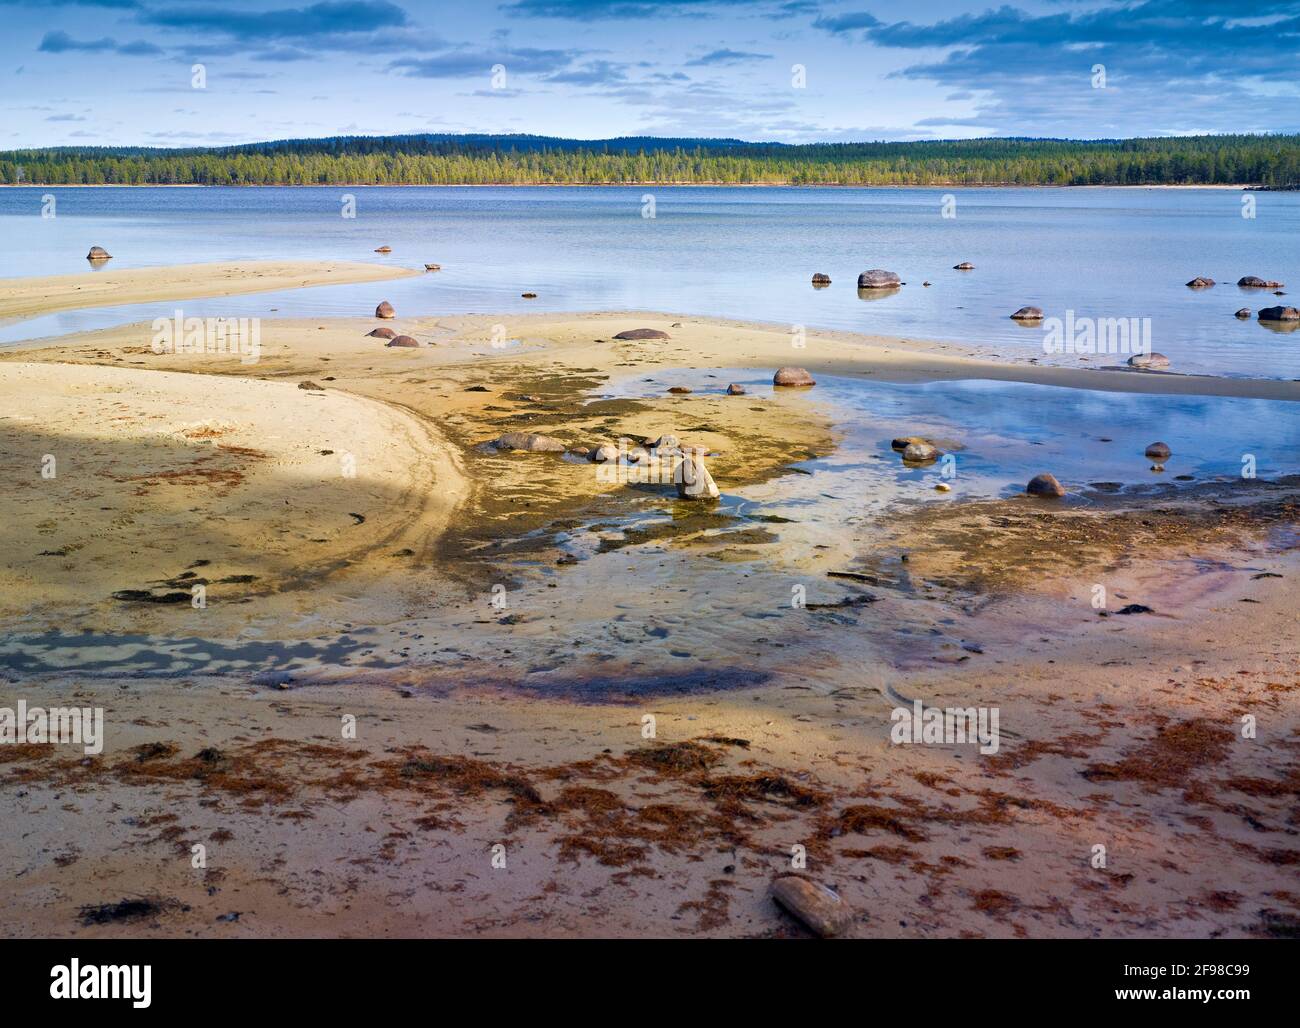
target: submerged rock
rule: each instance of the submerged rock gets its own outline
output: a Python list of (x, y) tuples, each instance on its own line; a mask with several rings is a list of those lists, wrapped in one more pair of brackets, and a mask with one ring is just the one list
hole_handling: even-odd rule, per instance
[(441, 265), (434, 263), (425, 263), (424, 266), (425, 270), (432, 272), (441, 270)]
[(103, 248), (99, 246), (92, 246), (89, 250), (86, 259), (92, 261), (99, 261), (111, 259), (111, 255)]
[(785, 387), (810, 387), (815, 385), (815, 381), (807, 370), (799, 367), (788, 366), (780, 368), (775, 374), (773, 381), (774, 386)]
[(746, 391), (744, 387), (737, 383), (732, 383), (728, 385), (726, 392), (729, 395), (745, 395)]
[(1147, 458), (1159, 461), (1167, 460), (1171, 455), (1171, 449), (1165, 442), (1153, 442), (1146, 447), (1144, 454)]
[(1027, 485), (1026, 491), (1029, 495), (1042, 497), (1059, 498), (1066, 495), (1066, 491), (1057, 479), (1050, 473), (1043, 473), (1033, 477)]
[(1023, 321), (1041, 320), (1043, 317), (1043, 313), (1042, 309), (1034, 306), (1023, 306), (1014, 313), (1010, 315), (1011, 319)]
[(1249, 288), (1278, 289), (1283, 287), (1284, 283), (1269, 280), (1265, 280), (1259, 277), (1251, 275), (1239, 279), (1237, 285), (1240, 287)]
[(377, 248), (375, 248), (374, 252), (379, 253), (388, 253), (392, 252), (392, 247), (384, 245)]
[(974, 270), (975, 266), (969, 262), (963, 262), (954, 266), (954, 270), (961, 270), (965, 271), (970, 270)]
[(1130, 357), (1127, 363), (1130, 367), (1141, 369), (1161, 369), (1170, 367), (1170, 360), (1164, 355), (1157, 352), (1142, 354), (1136, 354)]
[(383, 301), (377, 307), (375, 311), (375, 317), (383, 319), (391, 319), (395, 317), (395, 311), (392, 305), (387, 301)]
[(649, 328), (639, 328), (626, 330), (615, 334), (613, 338), (620, 340), (666, 340), (670, 338), (666, 332)]
[(509, 432), (496, 439), (491, 445), (500, 450), (516, 450), (528, 452), (563, 452), (567, 450), (567, 446), (557, 439), (536, 433), (520, 432)]
[(811, 281), (813, 285), (830, 285), (832, 280), (829, 275), (822, 273), (815, 273), (812, 277)]
[(776, 879), (770, 888), (774, 901), (820, 937), (827, 938), (842, 934), (851, 928), (853, 921), (852, 912), (848, 905), (837, 893), (824, 886), (797, 875), (784, 875)]
[(898, 274), (891, 271), (879, 269), (871, 269), (860, 274), (857, 283), (858, 289), (886, 289), (900, 286), (900, 279)]
[(1242, 308), (1235, 312), (1235, 317), (1239, 319), (1250, 319), (1252, 312), (1249, 308)]
[(1197, 277), (1186, 283), (1187, 287), (1198, 289), (1213, 287), (1217, 283), (1213, 279), (1206, 277)]

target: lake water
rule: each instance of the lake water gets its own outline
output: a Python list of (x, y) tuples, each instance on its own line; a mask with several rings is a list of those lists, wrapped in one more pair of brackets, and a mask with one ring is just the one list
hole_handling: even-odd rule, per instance
[[(1300, 332), (1279, 332), (1232, 314), (1296, 300), (1235, 286), (1248, 273), (1293, 284), (1300, 297), (1300, 193), (1257, 193), (1255, 218), (1242, 218), (1243, 195), (1235, 190), (1076, 189), (512, 188), (0, 188), (0, 277), (94, 272), (83, 258), (91, 244), (113, 252), (112, 268), (243, 259), (352, 259), (413, 267), (440, 262), (443, 272), (401, 281), (185, 302), (187, 315), (282, 316), (368, 315), (382, 293), (405, 315), (563, 310), (647, 309), (943, 340), (984, 346), (1003, 357), (1074, 363), (1077, 357), (1044, 357), (1042, 328), (1021, 327), (1007, 316), (1024, 303), (1076, 318), (1151, 318), (1151, 345), (1171, 357), (1176, 371), (1300, 379)], [(0, 343), (151, 319), (175, 304), (147, 304), (63, 313), (0, 327)], [(855, 287), (857, 273), (870, 267), (896, 270), (908, 285), (891, 295), (862, 299)], [(1213, 290), (1193, 291), (1183, 283), (1200, 274), (1220, 282)], [(815, 291), (809, 277), (820, 270), (832, 276), (833, 286)], [(341, 217), (344, 194), (355, 197), (356, 218)], [(55, 197), (57, 217), (40, 217), (45, 195)], [(977, 265), (972, 273), (951, 270), (961, 260)], [(654, 197), (654, 218), (643, 217), (648, 194)], [(953, 217), (942, 216), (948, 195), (954, 198)], [(380, 244), (394, 247), (387, 257), (371, 252)]]

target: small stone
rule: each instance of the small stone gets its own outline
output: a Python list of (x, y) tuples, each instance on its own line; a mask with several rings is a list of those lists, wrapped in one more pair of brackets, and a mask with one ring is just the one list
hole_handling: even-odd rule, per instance
[(744, 387), (737, 383), (732, 383), (728, 385), (726, 392), (729, 395), (745, 395), (746, 391)]
[(534, 292), (525, 292), (521, 294), (521, 298), (532, 299), (537, 298), (538, 294)]
[(829, 888), (797, 875), (783, 875), (774, 881), (771, 887), (773, 900), (820, 937), (827, 938), (842, 934), (852, 926), (853, 918), (852, 911), (841, 897)]
[(424, 266), (425, 270), (431, 272), (440, 271), (442, 267), (438, 264), (434, 263), (425, 263)]
[(1031, 479), (1026, 488), (1027, 494), (1035, 496), (1053, 498), (1058, 498), (1066, 496), (1066, 491), (1057, 479), (1050, 473), (1042, 473)]
[(1155, 352), (1143, 354), (1136, 354), (1130, 357), (1127, 363), (1130, 367), (1147, 370), (1162, 369), (1170, 367), (1170, 360), (1165, 355)]
[(939, 482), (934, 487), (935, 491), (944, 492), (950, 491), (951, 487), (947, 483)]
[(720, 491), (704, 463), (702, 450), (694, 449), (687, 452), (673, 472), (679, 498), (693, 500), (717, 499), (720, 495)]
[(323, 391), (325, 388), (312, 381), (307, 380), (298, 383), (298, 389), (310, 391)]

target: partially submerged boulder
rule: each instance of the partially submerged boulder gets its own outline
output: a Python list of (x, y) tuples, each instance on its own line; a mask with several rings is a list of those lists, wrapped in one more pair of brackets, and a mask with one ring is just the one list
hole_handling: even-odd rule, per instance
[(1275, 306), (1259, 310), (1258, 317), (1259, 321), (1300, 321), (1300, 309), (1287, 306)]
[(1283, 288), (1284, 283), (1263, 279), (1257, 276), (1249, 275), (1239, 279), (1237, 285), (1244, 288), (1275, 289)]
[(666, 332), (649, 328), (635, 328), (616, 333), (613, 338), (620, 340), (666, 340), (670, 338)]
[(591, 461), (595, 463), (603, 463), (617, 461), (619, 457), (619, 449), (611, 444), (606, 443), (598, 446), (591, 452), (590, 457)]
[(374, 252), (379, 253), (388, 253), (392, 252), (392, 247), (384, 245), (377, 248), (375, 248)]
[(387, 347), (408, 348), (417, 348), (421, 345), (418, 340), (409, 335), (395, 335), (385, 344)]
[(674, 478), (679, 499), (700, 500), (717, 499), (720, 495), (720, 491), (704, 463), (702, 449), (696, 448), (686, 452), (674, 471)]
[(568, 448), (564, 443), (555, 438), (535, 433), (521, 432), (508, 432), (492, 442), (492, 446), (499, 450), (516, 450), (528, 452), (565, 452)]
[(908, 463), (928, 463), (937, 460), (941, 452), (933, 445), (925, 441), (915, 441), (910, 443), (902, 450), (902, 459)]
[(815, 273), (812, 277), (811, 281), (814, 286), (823, 285), (830, 285), (832, 280), (831, 280), (830, 276), (824, 273)]
[(1065, 496), (1067, 492), (1057, 479), (1050, 473), (1043, 473), (1033, 477), (1027, 485), (1026, 491), (1029, 495), (1041, 497), (1058, 498)]
[(423, 265), (426, 271), (433, 272), (441, 270), (441, 265), (434, 263), (427, 263)]
[(1163, 354), (1156, 352), (1132, 355), (1126, 363), (1131, 367), (1144, 370), (1156, 370), (1170, 367), (1170, 360)]
[(954, 270), (961, 270), (963, 271), (974, 270), (975, 266), (969, 262), (963, 262), (954, 266)]
[(91, 246), (86, 259), (92, 261), (101, 261), (111, 259), (111, 255), (103, 248), (99, 246)]
[(774, 901), (820, 937), (827, 938), (843, 934), (851, 928), (853, 921), (852, 911), (847, 904), (837, 893), (825, 886), (798, 875), (784, 875), (777, 878), (770, 887)]
[(744, 387), (737, 383), (730, 383), (728, 386), (726, 391), (728, 395), (745, 395), (746, 391)]
[(375, 317), (383, 319), (391, 319), (395, 317), (395, 311), (392, 305), (387, 301), (383, 301), (377, 307), (375, 311)]
[(774, 386), (783, 387), (810, 387), (815, 385), (815, 381), (807, 370), (799, 367), (788, 366), (780, 368), (775, 374), (773, 381)]
[(871, 269), (859, 274), (857, 285), (859, 289), (885, 289), (896, 288), (900, 286), (900, 279), (898, 274), (894, 272), (880, 269)]
[(1190, 288), (1199, 289), (1207, 288), (1215, 286), (1216, 282), (1212, 278), (1198, 276), (1185, 284)]
[(1042, 320), (1043, 316), (1043, 310), (1035, 306), (1023, 306), (1011, 315), (1009, 318), (1020, 321), (1031, 321)]
[(1150, 444), (1145, 448), (1144, 455), (1148, 458), (1160, 461), (1167, 460), (1171, 454), (1171, 450), (1167, 443), (1158, 441)]
[(1235, 317), (1239, 319), (1249, 319), (1252, 313), (1249, 308), (1242, 308), (1235, 312)]

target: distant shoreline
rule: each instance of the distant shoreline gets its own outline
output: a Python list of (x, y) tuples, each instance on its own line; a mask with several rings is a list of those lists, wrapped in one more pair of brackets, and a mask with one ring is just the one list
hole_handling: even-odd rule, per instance
[(523, 183), (339, 183), (281, 184), (261, 183), (240, 185), (230, 184), (168, 183), (130, 184), (126, 183), (68, 184), (42, 183), (0, 183), (0, 189), (199, 189), (220, 188), (241, 189), (292, 188), (299, 189), (436, 188), (718, 188), (746, 189), (763, 188), (804, 189), (985, 189), (1084, 190), (1109, 189), (1140, 190), (1183, 190), (1294, 191), (1285, 188), (1245, 184), (1141, 184), (1132, 185), (1108, 184), (1071, 185), (988, 183), (975, 184), (935, 183), (908, 185), (886, 184), (679, 182), (640, 182), (576, 183), (537, 182)]

